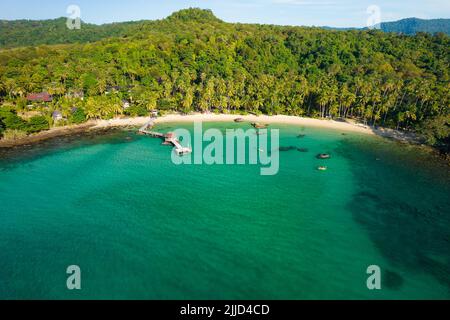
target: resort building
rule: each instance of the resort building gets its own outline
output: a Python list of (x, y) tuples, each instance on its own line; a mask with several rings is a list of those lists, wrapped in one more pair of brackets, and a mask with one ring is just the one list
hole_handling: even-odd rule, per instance
[(52, 95), (48, 94), (50, 93), (43, 92), (41, 93), (32, 93), (27, 95), (27, 100), (30, 102), (51, 102), (53, 99)]

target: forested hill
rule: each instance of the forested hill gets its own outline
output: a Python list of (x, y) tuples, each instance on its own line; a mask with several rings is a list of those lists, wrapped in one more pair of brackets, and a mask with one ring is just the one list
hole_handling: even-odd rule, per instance
[(10, 48), (14, 47), (44, 45), (78, 43), (94, 42), (109, 37), (121, 37), (131, 33), (142, 23), (140, 22), (129, 22), (99, 25), (83, 23), (81, 29), (69, 30), (66, 25), (67, 18), (57, 18), (59, 19), (34, 21), (30, 20), (0, 21), (0, 48)]
[[(49, 20), (18, 20), (12, 21), (0, 20), (0, 48), (9, 48), (27, 46), (79, 43), (93, 42), (110, 37), (126, 37), (134, 34), (140, 30), (143, 26), (157, 25), (162, 21), (145, 21), (125, 22), (99, 25), (82, 23), (82, 29), (68, 31), (66, 24), (67, 18), (62, 17), (57, 19)], [(393, 22), (386, 22), (381, 24), (381, 30), (387, 32), (404, 33), (402, 34), (413, 35), (419, 32), (435, 33), (442, 32), (450, 35), (450, 19), (443, 19), (425, 20), (414, 18), (411, 18)], [(211, 11), (203, 10), (194, 13), (191, 11), (182, 10), (171, 15), (167, 20), (194, 20), (198, 22), (205, 21), (221, 21), (213, 15)], [(354, 28), (337, 28), (323, 27), (323, 29), (330, 30), (357, 30)]]
[(57, 19), (47, 20), (18, 20), (12, 21), (0, 20), (0, 48), (9, 48), (25, 46), (50, 45), (59, 44), (85, 43), (98, 41), (110, 37), (125, 37), (136, 34), (144, 27), (148, 28), (154, 27), (156, 28), (164, 26), (167, 21), (174, 22), (178, 20), (186, 22), (187, 20), (197, 22), (222, 22), (209, 10), (182, 10), (174, 13), (166, 19), (153, 21), (148, 20), (144, 21), (135, 21), (98, 25), (81, 22), (81, 29), (69, 30), (66, 24), (68, 19), (63, 17)]
[[(178, 12), (167, 19), (130, 26), (135, 29), (125, 37), (110, 38), (91, 43), (32, 47), (0, 50), (0, 109), (0, 134), (9, 130), (28, 130), (25, 123), (13, 115), (27, 110), (26, 94), (45, 91), (53, 95), (53, 101), (39, 111), (51, 118), (52, 110), (59, 110), (71, 122), (71, 108), (75, 106), (85, 113), (86, 118), (109, 118), (120, 115), (145, 115), (152, 109), (183, 112), (200, 111), (302, 115), (314, 117), (355, 118), (370, 124), (418, 131), (426, 137), (429, 143), (446, 147), (450, 145), (450, 37), (442, 33), (434, 35), (422, 33), (412, 36), (376, 31), (335, 31), (316, 28), (286, 27), (267, 25), (232, 24), (220, 21), (210, 11), (191, 9)], [(124, 111), (121, 105), (123, 99), (130, 100), (132, 107)], [(77, 100), (72, 92), (82, 92), (85, 100)]]
[(426, 20), (415, 18), (409, 18), (393, 22), (389, 22), (381, 23), (381, 29), (385, 32), (392, 32), (401, 33), (409, 35), (413, 35), (419, 32), (425, 32), (433, 34), (435, 33), (442, 32), (450, 36), (450, 19), (440, 19)]

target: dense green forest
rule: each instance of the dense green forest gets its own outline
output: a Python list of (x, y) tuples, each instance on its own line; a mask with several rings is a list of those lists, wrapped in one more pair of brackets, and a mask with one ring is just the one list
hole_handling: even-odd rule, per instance
[[(60, 110), (69, 124), (95, 118), (109, 118), (120, 115), (146, 115), (152, 109), (183, 112), (204, 111), (302, 115), (316, 117), (355, 118), (373, 125), (416, 131), (423, 134), (429, 143), (448, 149), (450, 131), (449, 88), (450, 37), (442, 33), (434, 35), (423, 33), (411, 36), (375, 31), (335, 31), (316, 28), (288, 27), (265, 25), (231, 24), (220, 21), (209, 10), (189, 9), (175, 13), (166, 19), (133, 26), (134, 31), (126, 37), (114, 37), (91, 43), (16, 48), (0, 51), (0, 98), (3, 106), (0, 110), (0, 128), (24, 132), (33, 132), (52, 124), (51, 113)], [(55, 97), (51, 103), (37, 104), (30, 110), (25, 97), (29, 92), (47, 91)], [(131, 102), (131, 108), (122, 108), (123, 98)], [(70, 93), (84, 92), (84, 100)]]
[[(0, 48), (10, 48), (26, 46), (65, 44), (95, 42), (110, 37), (127, 37), (139, 32), (143, 28), (150, 27), (159, 21), (137, 21), (116, 23), (99, 25), (83, 23), (81, 29), (68, 32), (66, 25), (67, 18), (62, 17), (57, 19), (32, 21), (34, 20), (18, 20), (12, 21), (0, 20)], [(410, 18), (392, 22), (383, 22), (380, 26), (382, 31), (413, 35), (420, 32), (424, 32), (433, 34), (440, 32), (450, 35), (450, 19), (439, 19), (425, 20), (414, 18)], [(323, 27), (323, 29), (330, 30), (358, 30), (355, 28), (337, 28)]]
[(69, 31), (66, 24), (68, 18), (57, 18), (59, 19), (36, 21), (25, 20), (7, 21), (0, 21), (0, 48), (10, 48), (24, 46), (63, 44), (93, 42), (110, 37), (121, 37), (134, 32), (144, 22), (127, 22), (99, 25), (85, 23), (81, 22), (82, 28)]

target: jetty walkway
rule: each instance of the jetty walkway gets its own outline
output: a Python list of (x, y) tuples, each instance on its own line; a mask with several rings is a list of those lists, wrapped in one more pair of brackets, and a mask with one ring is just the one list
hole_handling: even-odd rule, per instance
[(183, 147), (178, 139), (178, 137), (172, 132), (165, 134), (158, 132), (149, 130), (154, 126), (154, 122), (156, 118), (151, 118), (146, 124), (139, 129), (139, 133), (142, 134), (147, 135), (152, 137), (164, 139), (164, 145), (173, 145), (175, 148), (175, 152), (179, 155), (183, 155), (192, 153), (192, 149), (190, 148)]

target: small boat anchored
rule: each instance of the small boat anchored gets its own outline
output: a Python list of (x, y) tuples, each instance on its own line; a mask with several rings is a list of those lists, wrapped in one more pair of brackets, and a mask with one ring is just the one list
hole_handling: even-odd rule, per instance
[(316, 156), (318, 157), (316, 158), (321, 159), (330, 159), (331, 157), (329, 154), (323, 153)]
[(327, 171), (328, 168), (325, 166), (319, 166), (317, 169), (320, 171)]
[(257, 129), (265, 129), (269, 126), (268, 124), (258, 123), (252, 123), (252, 126)]

